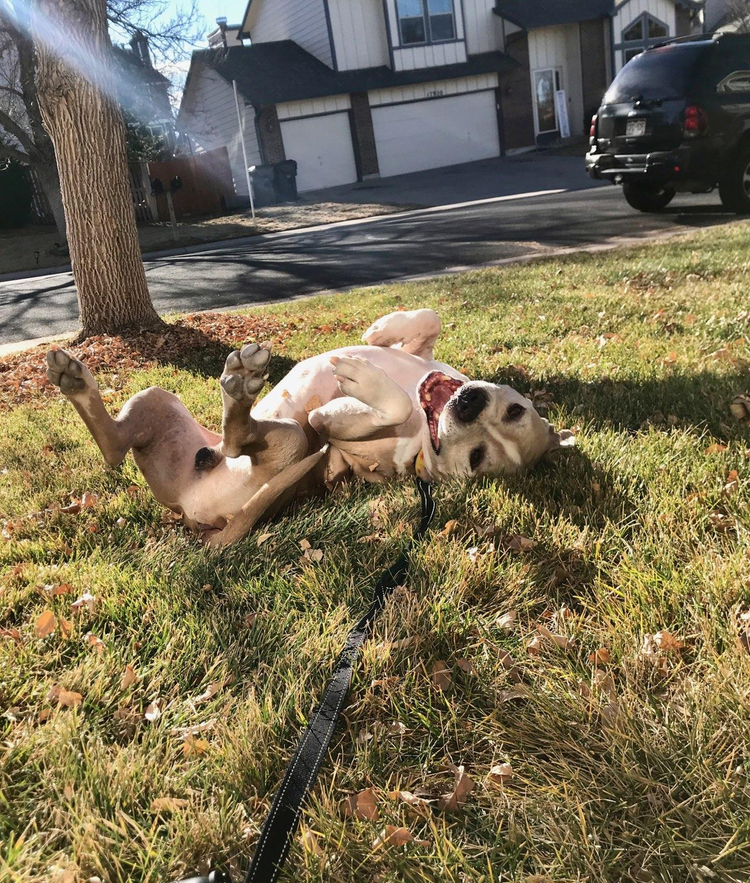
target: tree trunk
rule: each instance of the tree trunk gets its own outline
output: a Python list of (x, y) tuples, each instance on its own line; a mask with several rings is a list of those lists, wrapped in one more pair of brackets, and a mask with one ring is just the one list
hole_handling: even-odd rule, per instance
[(116, 99), (110, 60), (111, 47), (108, 35), (105, 0), (37, 0), (34, 11), (34, 35), (39, 54), (37, 88), (43, 123), (54, 145), (66, 218), (73, 276), (77, 287), (83, 338), (98, 334), (111, 334), (156, 327), (162, 324), (151, 303), (140, 252), (127, 168), (124, 119)]

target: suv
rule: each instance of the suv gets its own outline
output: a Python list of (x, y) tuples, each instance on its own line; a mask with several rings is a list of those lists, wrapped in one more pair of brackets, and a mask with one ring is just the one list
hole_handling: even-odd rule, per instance
[(585, 159), (589, 176), (622, 184), (625, 198), (632, 207), (645, 212), (658, 212), (668, 205), (677, 191), (708, 192), (718, 185), (723, 204), (740, 213), (750, 212), (750, 35), (721, 34), (695, 36), (666, 42), (646, 50), (626, 64), (613, 81), (591, 123), (589, 151)]

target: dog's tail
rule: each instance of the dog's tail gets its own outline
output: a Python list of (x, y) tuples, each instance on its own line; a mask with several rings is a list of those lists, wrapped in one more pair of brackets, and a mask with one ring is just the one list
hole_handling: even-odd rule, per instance
[(329, 447), (327, 443), (317, 452), (309, 456), (276, 475), (261, 487), (221, 531), (207, 538), (207, 544), (215, 547), (228, 545), (245, 537), (274, 502), (286, 491), (292, 487), (306, 475), (325, 455)]

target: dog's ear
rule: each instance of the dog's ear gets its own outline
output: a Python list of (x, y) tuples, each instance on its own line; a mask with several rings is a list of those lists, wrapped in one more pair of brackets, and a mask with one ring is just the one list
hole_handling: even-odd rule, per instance
[(571, 430), (563, 429), (558, 431), (549, 423), (549, 439), (546, 453), (549, 455), (553, 454), (563, 448), (575, 446), (576, 441), (575, 435)]

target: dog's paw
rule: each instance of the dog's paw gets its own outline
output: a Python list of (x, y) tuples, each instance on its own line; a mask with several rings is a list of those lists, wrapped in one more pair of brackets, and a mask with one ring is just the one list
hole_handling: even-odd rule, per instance
[(441, 324), (438, 316), (432, 309), (421, 309), (412, 311), (398, 311), (382, 317), (370, 326), (362, 337), (363, 341), (370, 345), (383, 347), (400, 346), (410, 352), (416, 352), (429, 341), (433, 341), (440, 334)]
[(47, 377), (52, 384), (60, 388), (61, 392), (67, 396), (72, 396), (89, 389), (97, 389), (97, 384), (87, 367), (79, 360), (74, 358), (63, 349), (50, 349), (47, 354)]
[(270, 345), (247, 344), (242, 350), (235, 350), (228, 356), (220, 382), (223, 391), (231, 398), (239, 402), (253, 401), (262, 388), (267, 376), (267, 370), (271, 355)]
[(377, 411), (391, 423), (399, 423), (407, 420), (413, 409), (410, 397), (384, 371), (367, 360), (359, 357), (343, 357), (333, 356), (330, 360), (333, 367), (334, 375), (344, 395), (352, 397)]

